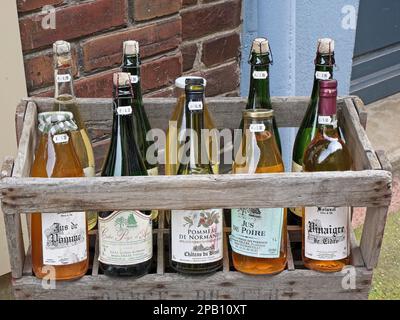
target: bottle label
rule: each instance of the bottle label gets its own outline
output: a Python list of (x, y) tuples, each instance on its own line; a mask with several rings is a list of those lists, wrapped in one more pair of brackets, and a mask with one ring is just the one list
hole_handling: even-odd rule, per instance
[(181, 263), (198, 264), (209, 263), (221, 260), (223, 256), (223, 220), (222, 209), (209, 209), (205, 210), (171, 210), (171, 226), (172, 248), (172, 260)]
[(99, 237), (99, 261), (106, 264), (123, 266), (128, 265), (132, 265), (142, 263), (152, 258), (153, 251), (152, 242), (152, 221), (150, 216), (135, 210), (136, 211), (115, 211), (107, 217), (98, 219)]
[(135, 75), (131, 75), (130, 77), (131, 79), (131, 83), (134, 84), (138, 83), (139, 81), (139, 76)]
[(252, 123), (254, 124), (250, 124), (250, 132), (255, 133), (260, 132), (264, 132), (265, 130), (265, 125), (262, 123), (257, 123), (259, 124)]
[(85, 212), (70, 212), (66, 213), (45, 213), (41, 214), (42, 232), (42, 241), (43, 263), (45, 265), (54, 265), (54, 266), (75, 264), (83, 261), (87, 259), (87, 244), (86, 221), (86, 216)]
[(266, 71), (253, 71), (253, 75), (252, 73), (253, 79), (267, 79), (268, 75), (268, 72)]
[(58, 74), (56, 77), (56, 81), (57, 83), (61, 83), (70, 82), (71, 80), (71, 75), (69, 74)]
[[(303, 214), (303, 208), (301, 207), (292, 207), (288, 209), (294, 214), (301, 218), (302, 218)], [(303, 172), (303, 170), (302, 166), (298, 164), (294, 161), (292, 161), (292, 172)]]
[(56, 144), (65, 144), (69, 142), (69, 138), (68, 134), (57, 134), (53, 136), (53, 142)]
[(337, 127), (337, 120), (334, 120), (333, 117), (329, 116), (320, 116), (319, 114), (318, 119), (318, 124), (327, 125), (331, 125), (335, 127)]
[(132, 107), (130, 106), (121, 106), (117, 108), (117, 114), (120, 115), (128, 115), (132, 114)]
[(201, 101), (190, 101), (188, 105), (188, 107), (190, 111), (203, 110), (203, 102)]
[(316, 79), (321, 80), (327, 80), (331, 79), (331, 76), (330, 72), (322, 71), (316, 71), (315, 75)]
[(345, 259), (349, 254), (348, 235), (349, 213), (349, 207), (305, 207), (305, 217), (304, 226), (305, 230), (304, 235), (304, 244), (305, 256), (310, 259), (331, 261)]
[(242, 208), (240, 209), (232, 209), (232, 229), (230, 237), (230, 243), (233, 251), (242, 255), (261, 258), (277, 258), (280, 256), (282, 232), (284, 213), (284, 209), (280, 208), (246, 209)]

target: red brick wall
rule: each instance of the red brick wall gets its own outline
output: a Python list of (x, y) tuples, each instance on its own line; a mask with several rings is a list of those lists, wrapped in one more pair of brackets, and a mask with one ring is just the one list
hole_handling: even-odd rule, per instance
[[(237, 95), (239, 84), (240, 29), (241, 23), (241, 0), (95, 0), (80, 1), (70, 0), (17, 0), (22, 46), (23, 50), (28, 91), (30, 95), (51, 96), (53, 91), (52, 50), (52, 42), (62, 39), (72, 43), (75, 64), (74, 69), (76, 93), (78, 97), (111, 97), (111, 74), (117, 70), (121, 62), (122, 42), (129, 39), (138, 40), (141, 46), (143, 87), (147, 96), (167, 96), (172, 95), (174, 79), (183, 74), (205, 75), (209, 83), (207, 95)], [(46, 14), (42, 13), (43, 5), (53, 5), (56, 9), (56, 29), (42, 29), (42, 21)]]

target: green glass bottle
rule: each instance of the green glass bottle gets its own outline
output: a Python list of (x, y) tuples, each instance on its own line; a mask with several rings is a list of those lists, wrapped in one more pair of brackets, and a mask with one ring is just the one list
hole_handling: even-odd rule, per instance
[[(170, 259), (171, 267), (179, 272), (196, 274), (209, 273), (217, 270), (221, 268), (223, 259), (223, 218), (222, 209), (206, 209), (202, 210), (171, 210), (171, 232)], [(204, 129), (204, 87), (202, 79), (188, 79), (186, 82), (186, 97), (185, 101), (186, 123), (186, 149), (180, 162), (177, 174), (181, 175), (204, 174), (214, 174), (209, 160), (205, 145), (206, 139), (202, 139), (201, 130)]]
[[(318, 39), (317, 52), (315, 63), (314, 82), (310, 100), (308, 106), (306, 113), (303, 119), (295, 140), (293, 151), (292, 172), (301, 172), (302, 170), (304, 152), (316, 134), (317, 128), (318, 105), (319, 93), (319, 80), (328, 80), (333, 78), (333, 68), (335, 63), (334, 54), (334, 41), (328, 38)], [(299, 207), (297, 208), (289, 208), (288, 213), (288, 224), (301, 226), (302, 222), (303, 208)]]
[(130, 73), (133, 92), (133, 103), (134, 119), (136, 123), (135, 128), (135, 136), (137, 140), (137, 143), (143, 158), (149, 175), (158, 175), (158, 167), (156, 163), (150, 164), (147, 160), (146, 154), (149, 147), (152, 143), (151, 139), (146, 140), (146, 136), (151, 129), (151, 126), (144, 108), (142, 97), (140, 68), (141, 68), (139, 47), (139, 43), (136, 41), (125, 41), (123, 44), (123, 57), (122, 72)]
[[(253, 40), (250, 59), (249, 62), (251, 66), (250, 81), (250, 86), (246, 108), (247, 109), (272, 109), (272, 105), (270, 95), (270, 85), (269, 78), (270, 80), (269, 67), (272, 62), (272, 56), (268, 40), (264, 38), (257, 38)], [(280, 151), (281, 153), (281, 143), (279, 133), (275, 119), (273, 121), (274, 134)], [(240, 125), (240, 129), (243, 129), (243, 119)]]
[[(152, 220), (150, 211), (139, 211), (135, 209), (110, 212), (99, 212), (99, 257), (100, 267), (107, 276), (131, 276), (138, 277), (148, 273), (151, 265), (153, 252), (152, 243)], [(135, 124), (133, 120), (132, 99), (132, 90), (129, 73), (114, 73), (114, 88), (113, 121), (111, 142), (102, 170), (102, 176), (148, 176), (145, 165), (135, 139)]]
[[(85, 125), (81, 117), (74, 92), (72, 68), (72, 59), (70, 43), (61, 40), (55, 42), (53, 45), (54, 71), (55, 85), (55, 100), (53, 111), (63, 111), (72, 113), (78, 126), (78, 130), (71, 132), (73, 145), (78, 156), (86, 177), (91, 177), (95, 176), (95, 159), (90, 139)], [(97, 223), (97, 213), (93, 211), (87, 211), (88, 226), (89, 230), (95, 228)]]

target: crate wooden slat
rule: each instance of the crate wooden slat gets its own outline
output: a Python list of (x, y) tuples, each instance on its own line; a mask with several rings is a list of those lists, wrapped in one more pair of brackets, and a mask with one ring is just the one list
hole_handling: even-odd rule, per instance
[[(374, 151), (365, 132), (366, 116), (362, 103), (357, 97), (343, 97), (338, 100), (339, 122), (354, 159), (355, 171), (343, 172), (291, 173), (244, 175), (225, 175), (166, 177), (134, 177), (50, 179), (28, 178), (37, 142), (37, 113), (52, 110), (54, 99), (44, 98), (25, 99), (17, 106), (16, 121), (19, 148), (15, 163), (9, 158), (3, 165), (0, 186), (2, 205), (5, 216), (7, 236), (12, 269), (14, 295), (19, 299), (113, 299), (306, 299), (367, 299), (374, 268), (377, 264), (384, 231), (388, 207), (391, 199), (391, 169), (382, 153)], [(223, 208), (309, 206), (313, 205), (334, 206), (355, 206), (368, 207), (362, 238), (359, 245), (351, 229), (351, 269), (356, 274), (356, 288), (349, 288), (342, 284), (346, 272), (329, 274), (319, 273), (304, 269), (302, 262), (292, 254), (291, 245), (301, 241), (301, 228), (288, 225), (288, 268), (276, 276), (249, 276), (233, 271), (229, 250), (228, 236), (230, 231), (229, 225), (224, 228), (224, 267), (218, 273), (193, 278), (171, 272), (165, 250), (169, 236), (169, 230), (165, 220), (164, 209), (200, 209), (206, 206)], [(155, 265), (150, 274), (139, 279), (114, 279), (102, 275), (98, 263), (98, 243), (95, 247), (91, 272), (78, 281), (57, 283), (55, 291), (42, 289), (41, 282), (32, 275), (30, 249), (26, 255), (23, 244), (20, 217), (20, 213), (80, 210), (118, 210), (131, 208), (144, 209), (159, 209), (161, 218), (158, 229), (154, 230), (155, 242)], [(78, 99), (83, 119), (87, 125), (97, 159), (97, 163), (101, 163), (108, 145), (112, 122), (111, 99)], [(207, 101), (218, 128), (237, 128), (245, 104), (245, 98), (214, 98)], [(272, 98), (278, 125), (282, 127), (295, 127), (300, 124), (307, 106), (308, 98), (297, 97), (287, 98)], [(152, 126), (165, 130), (175, 103), (175, 99), (146, 99), (145, 104)], [(153, 197), (147, 196), (150, 189)]]

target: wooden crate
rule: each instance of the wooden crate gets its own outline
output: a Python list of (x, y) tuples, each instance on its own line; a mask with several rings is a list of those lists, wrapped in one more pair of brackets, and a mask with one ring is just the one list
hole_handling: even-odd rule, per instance
[[(374, 268), (377, 264), (391, 195), (392, 178), (390, 165), (382, 152), (374, 152), (364, 130), (367, 118), (362, 102), (356, 97), (345, 97), (338, 100), (339, 121), (354, 159), (355, 171), (346, 172), (290, 173), (243, 175), (120, 177), (70, 178), (61, 179), (28, 178), (37, 141), (37, 113), (52, 109), (53, 99), (43, 98), (24, 99), (17, 108), (16, 115), (17, 138), (19, 147), (15, 162), (10, 157), (4, 161), (0, 186), (12, 273), (13, 292), (17, 299), (292, 299), (365, 299), (368, 295)], [(79, 280), (70, 282), (59, 282), (54, 290), (44, 290), (40, 281), (32, 275), (30, 248), (24, 248), (21, 227), (21, 213), (90, 210), (155, 209), (200, 209), (206, 207), (228, 208), (243, 207), (270, 207), (313, 206), (337, 206), (368, 207), (361, 240), (358, 245), (353, 232), (351, 236), (351, 264), (350, 273), (355, 275), (356, 287), (346, 286), (346, 273), (319, 273), (305, 269), (300, 261), (294, 259), (288, 244), (288, 268), (276, 276), (250, 276), (237, 272), (232, 268), (227, 237), (229, 226), (225, 228), (223, 270), (210, 275), (200, 276), (187, 276), (171, 272), (167, 255), (169, 231), (162, 218), (155, 232), (155, 264), (151, 273), (139, 279), (111, 278), (100, 274), (96, 250), (89, 273)], [(79, 99), (80, 108), (93, 142), (98, 169), (108, 146), (112, 120), (111, 99)], [(218, 128), (236, 128), (240, 121), (241, 111), (245, 105), (245, 98), (215, 98), (207, 99)], [(278, 126), (283, 127), (298, 127), (307, 107), (308, 98), (272, 98)], [(145, 103), (152, 127), (166, 129), (175, 101), (174, 99), (146, 99)], [(298, 227), (288, 226), (288, 242), (301, 242), (301, 232)]]

